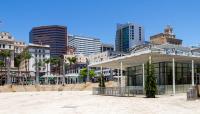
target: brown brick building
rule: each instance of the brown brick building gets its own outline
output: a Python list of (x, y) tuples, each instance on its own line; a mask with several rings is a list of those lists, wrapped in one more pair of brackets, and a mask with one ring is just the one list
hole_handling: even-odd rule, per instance
[(172, 28), (169, 26), (168, 26), (164, 29), (164, 33), (160, 33), (152, 36), (150, 38), (150, 42), (154, 44), (164, 44), (168, 43), (169, 44), (182, 45), (182, 40), (178, 39), (176, 39), (176, 37), (173, 33), (173, 28)]

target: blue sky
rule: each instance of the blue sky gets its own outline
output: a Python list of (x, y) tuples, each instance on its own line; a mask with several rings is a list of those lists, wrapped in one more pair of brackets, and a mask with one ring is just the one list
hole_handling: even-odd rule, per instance
[(117, 23), (122, 23), (131, 22), (139, 24), (145, 27), (145, 39), (149, 41), (149, 36), (150, 36), (163, 31), (163, 29), (166, 25), (170, 25), (174, 27), (174, 31), (178, 38), (184, 40), (184, 45), (197, 45), (200, 41), (200, 1), (198, 0), (0, 0), (0, 19), (3, 23), (0, 26), (0, 31), (7, 31), (11, 33), (16, 39), (28, 42), (29, 36), (29, 32), (33, 26), (48, 25), (64, 25), (68, 27), (68, 32), (72, 34), (91, 36), (99, 38), (106, 43), (114, 43), (116, 26)]

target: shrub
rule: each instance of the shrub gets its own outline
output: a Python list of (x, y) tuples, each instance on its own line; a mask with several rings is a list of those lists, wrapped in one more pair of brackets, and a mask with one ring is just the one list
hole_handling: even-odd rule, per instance
[(148, 61), (146, 64), (146, 70), (147, 76), (145, 82), (145, 87), (146, 97), (149, 98), (155, 98), (155, 96), (157, 92), (157, 87), (155, 73), (154, 65)]

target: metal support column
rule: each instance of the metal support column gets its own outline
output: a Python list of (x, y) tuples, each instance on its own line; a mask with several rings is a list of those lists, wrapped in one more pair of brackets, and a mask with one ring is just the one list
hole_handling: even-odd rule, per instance
[(153, 57), (149, 56), (149, 64), (153, 63), (152, 62), (152, 58)]
[(118, 68), (117, 71), (118, 77), (117, 75), (118, 81), (118, 87), (120, 87), (120, 72)]
[(192, 60), (192, 86), (194, 86), (194, 60)]
[(120, 85), (122, 88), (122, 83), (123, 79), (122, 81), (123, 76), (122, 78), (123, 74), (123, 64), (121, 60), (120, 65), (120, 71), (121, 75), (120, 78), (121, 79), (120, 83), (121, 81)]
[(62, 81), (62, 85), (65, 85), (66, 84), (65, 79), (65, 65), (64, 58), (63, 56), (62, 66), (63, 74)]
[(101, 65), (101, 72), (100, 70), (102, 76), (103, 72), (103, 67)]
[(172, 61), (172, 65), (173, 69), (172, 67), (173, 73), (173, 95), (175, 95), (175, 62), (174, 57)]
[(142, 65), (142, 70), (143, 82), (143, 91), (145, 91), (145, 73), (144, 62)]

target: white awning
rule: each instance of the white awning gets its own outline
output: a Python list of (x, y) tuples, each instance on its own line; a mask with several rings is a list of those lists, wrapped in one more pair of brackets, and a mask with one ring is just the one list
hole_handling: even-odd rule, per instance
[(96, 63), (90, 64), (89, 67), (99, 67), (115, 69), (120, 69), (120, 62), (124, 63), (123, 64), (123, 69), (126, 69), (128, 67), (140, 65), (144, 64), (148, 61), (150, 56), (151, 56), (152, 60), (152, 62), (159, 62), (172, 61), (173, 57), (177, 63), (178, 61), (185, 62), (191, 62), (193, 59), (195, 63), (200, 63), (200, 57), (194, 56), (181, 55), (165, 54), (157, 52), (146, 51), (141, 53), (136, 53), (129, 55), (116, 58)]
[(71, 74), (66, 74), (65, 77), (78, 77), (80, 75), (77, 73), (69, 73)]
[(49, 75), (44, 75), (41, 77), (52, 77), (50, 78), (55, 77), (64, 77), (61, 75), (55, 75), (51, 74)]

